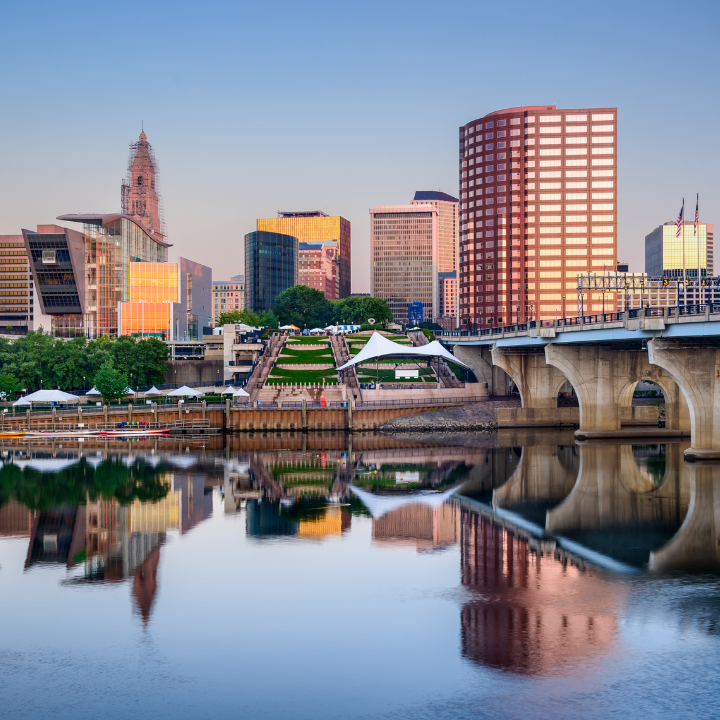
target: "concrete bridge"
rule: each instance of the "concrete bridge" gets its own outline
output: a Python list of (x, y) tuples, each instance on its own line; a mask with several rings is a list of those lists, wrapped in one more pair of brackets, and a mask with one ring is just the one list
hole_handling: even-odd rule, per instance
[[(501, 415), (510, 415), (517, 426), (551, 426), (567, 424), (575, 419), (578, 429), (575, 434), (581, 439), (634, 437), (641, 433), (622, 426), (646, 424), (652, 420), (642, 408), (632, 408), (632, 400), (637, 383), (645, 380), (662, 388), (666, 406), (665, 428), (652, 430), (653, 435), (690, 436), (691, 445), (685, 452), (686, 459), (720, 459), (720, 304), (672, 308), (652, 308), (553, 321), (538, 321), (512, 326), (482, 330), (475, 334), (466, 332), (442, 333), (442, 342), (453, 346), (457, 357), (472, 367), (479, 379), (488, 382), (491, 390), (503, 376), (511, 378), (520, 392), (523, 408), (499, 410), (498, 421), (502, 426)], [(579, 409), (558, 407), (558, 393), (568, 381), (578, 397)]]

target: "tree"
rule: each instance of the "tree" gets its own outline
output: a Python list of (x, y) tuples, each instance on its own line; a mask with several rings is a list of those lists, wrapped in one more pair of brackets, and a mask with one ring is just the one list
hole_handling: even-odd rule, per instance
[(362, 310), (364, 316), (363, 321), (365, 322), (370, 318), (374, 318), (376, 323), (393, 322), (393, 316), (388, 303), (385, 299), (374, 297), (363, 297)]
[(107, 360), (102, 366), (94, 378), (94, 384), (97, 390), (102, 394), (103, 398), (110, 400), (118, 400), (124, 396), (128, 387), (128, 380), (126, 375), (115, 369), (111, 360)]
[(6, 372), (2, 372), (0, 375), (0, 392), (5, 400), (11, 400), (15, 394), (21, 387), (20, 383), (13, 374)]
[(329, 302), (322, 291), (302, 285), (289, 288), (278, 295), (273, 309), (278, 321), (282, 325), (292, 324), (302, 328), (324, 327), (331, 321), (333, 312), (333, 305)]
[(216, 326), (220, 327), (226, 324), (245, 324), (254, 327), (259, 327), (261, 323), (260, 319), (256, 313), (246, 309), (241, 311), (235, 310), (227, 312), (221, 313), (216, 320)]
[(336, 324), (365, 324), (369, 318), (374, 318), (376, 323), (391, 322), (393, 318), (390, 308), (386, 300), (373, 297), (359, 297), (355, 296), (333, 302), (333, 319)]

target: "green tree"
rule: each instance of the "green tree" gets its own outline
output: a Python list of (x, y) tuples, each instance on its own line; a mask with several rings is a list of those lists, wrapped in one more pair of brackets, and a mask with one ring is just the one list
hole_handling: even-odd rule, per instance
[(279, 324), (277, 317), (271, 309), (270, 311), (262, 311), (258, 314), (259, 322), (260, 326), (264, 327), (277, 328)]
[(325, 327), (332, 319), (333, 307), (322, 292), (316, 289), (300, 285), (289, 288), (278, 295), (273, 309), (280, 325), (292, 324), (302, 328)]
[(108, 360), (102, 366), (94, 378), (94, 384), (97, 390), (102, 394), (103, 398), (110, 400), (118, 400), (123, 397), (128, 386), (128, 382), (127, 375), (115, 368), (112, 361)]
[(363, 318), (363, 322), (367, 322), (368, 318), (374, 318), (376, 323), (392, 322), (393, 316), (388, 303), (385, 299), (374, 297), (364, 297), (362, 305)]
[(169, 353), (167, 344), (155, 337), (138, 341), (136, 345), (135, 360), (133, 367), (133, 379), (137, 385), (152, 385), (165, 382), (168, 370), (167, 363)]
[(6, 400), (12, 400), (14, 395), (21, 387), (20, 383), (13, 374), (6, 372), (2, 372), (0, 375), (0, 392)]
[(245, 324), (254, 327), (259, 327), (261, 323), (258, 315), (249, 310), (246, 309), (241, 311), (235, 310), (227, 312), (221, 313), (216, 320), (216, 326), (220, 327), (226, 324)]

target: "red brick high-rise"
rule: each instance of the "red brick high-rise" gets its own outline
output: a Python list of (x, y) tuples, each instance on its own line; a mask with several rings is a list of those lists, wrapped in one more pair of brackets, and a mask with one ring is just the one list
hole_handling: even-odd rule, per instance
[[(481, 327), (577, 314), (576, 274), (614, 270), (617, 262), (617, 108), (558, 110), (554, 105), (513, 108), (494, 112), (459, 128), (460, 222), (460, 327)], [(585, 311), (591, 309), (594, 298), (585, 298)], [(614, 310), (614, 297), (605, 306), (607, 313)]]

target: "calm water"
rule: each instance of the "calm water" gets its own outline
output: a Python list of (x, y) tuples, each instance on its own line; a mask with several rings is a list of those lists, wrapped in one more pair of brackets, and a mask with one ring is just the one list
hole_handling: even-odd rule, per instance
[(571, 434), (502, 433), (488, 436), (421, 438), (327, 435), (234, 437), (227, 448), (154, 440), (128, 444), (3, 446), (0, 490), (0, 716), (4, 718), (570, 718), (719, 717), (720, 642), (720, 475), (684, 465), (681, 445), (575, 445)]

